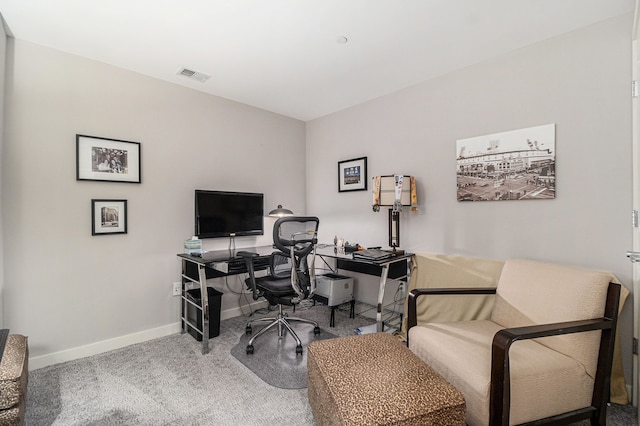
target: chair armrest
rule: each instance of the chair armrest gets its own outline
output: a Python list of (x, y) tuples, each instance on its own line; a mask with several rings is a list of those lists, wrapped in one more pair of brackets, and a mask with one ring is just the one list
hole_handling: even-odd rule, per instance
[(545, 324), (503, 329), (497, 332), (493, 341), (493, 349), (508, 351), (511, 344), (516, 341), (567, 334), (597, 330), (610, 329), (612, 326), (612, 318), (600, 318), (584, 320)]
[(252, 291), (254, 300), (258, 300), (262, 296), (262, 292), (257, 289), (256, 283), (255, 270), (253, 262), (253, 258), (259, 255), (256, 253), (244, 251), (241, 251), (236, 254), (243, 258), (249, 276), (248, 280)]
[(409, 329), (417, 325), (417, 300), (420, 296), (427, 295), (479, 295), (496, 294), (496, 288), (479, 288), (417, 288), (410, 291), (408, 295), (407, 318), (407, 331), (406, 335), (407, 339), (407, 347), (409, 342)]
[[(608, 392), (613, 353), (613, 341), (617, 324), (617, 318), (620, 290), (620, 285), (611, 283), (608, 291), (604, 317), (592, 319), (502, 329), (494, 335), (492, 347), (490, 402), (490, 425), (509, 425), (510, 405), (510, 380), (509, 349), (515, 341), (598, 330), (604, 331), (601, 339), (598, 357), (598, 370), (596, 374), (594, 389), (594, 401), (598, 398), (608, 399)], [(596, 382), (604, 382), (600, 387)], [(598, 391), (599, 387), (605, 389)], [(588, 409), (583, 413), (589, 413)]]

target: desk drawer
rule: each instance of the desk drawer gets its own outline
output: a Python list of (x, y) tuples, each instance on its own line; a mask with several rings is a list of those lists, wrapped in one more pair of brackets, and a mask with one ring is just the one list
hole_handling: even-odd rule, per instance
[[(196, 263), (185, 261), (183, 272), (186, 276), (195, 281), (199, 281), (198, 270), (198, 266)], [(221, 277), (226, 275), (224, 273), (207, 267), (205, 269), (206, 279)]]
[[(227, 273), (208, 267), (205, 268), (205, 274), (207, 279), (217, 278), (226, 276), (246, 273), (247, 271), (244, 260), (234, 260), (228, 263), (228, 271)], [(183, 273), (192, 280), (199, 281), (198, 270), (198, 264), (184, 260), (185, 265)], [(254, 259), (254, 269), (257, 271), (267, 269), (269, 266), (269, 257), (263, 257), (265, 256)]]
[[(370, 264), (342, 259), (337, 259), (337, 268), (343, 270), (357, 272), (369, 275), (380, 276), (382, 271), (382, 267), (377, 265)], [(407, 259), (389, 265), (388, 279), (394, 279), (407, 275)]]

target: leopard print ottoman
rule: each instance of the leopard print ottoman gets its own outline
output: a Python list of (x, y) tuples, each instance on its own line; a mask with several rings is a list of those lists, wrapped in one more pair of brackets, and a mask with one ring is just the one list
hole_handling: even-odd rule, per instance
[(416, 356), (396, 338), (386, 333), (370, 334), (316, 341), (309, 344), (307, 350), (308, 380), (308, 396), (316, 425), (447, 425), (465, 425), (465, 402), (462, 394)]

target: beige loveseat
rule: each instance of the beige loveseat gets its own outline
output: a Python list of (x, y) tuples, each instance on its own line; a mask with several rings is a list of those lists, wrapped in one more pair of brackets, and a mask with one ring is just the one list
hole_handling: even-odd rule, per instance
[[(504, 262), (500, 261), (448, 255), (422, 253), (416, 256), (409, 290), (416, 288), (443, 288), (496, 287), (503, 272)], [(456, 321), (487, 320), (491, 317), (496, 318), (493, 295), (475, 296), (455, 296), (422, 297), (419, 301), (418, 310), (418, 324), (437, 323)], [(434, 346), (434, 337), (440, 343), (440, 338), (451, 332), (431, 327), (418, 329), (411, 332), (411, 339), (422, 339), (422, 341), (410, 341), (410, 347), (429, 363), (437, 363), (437, 350), (434, 359), (428, 348)], [(622, 366), (619, 348), (616, 347), (611, 385), (611, 401), (621, 403), (628, 403), (628, 398), (622, 372)], [(512, 279), (527, 281), (527, 277), (522, 277), (513, 272), (523, 268), (544, 269), (548, 266), (553, 271), (554, 265), (509, 261), (511, 266), (506, 274), (510, 274)], [(596, 273), (592, 275), (604, 283), (617, 281), (613, 275), (604, 273)], [(513, 310), (510, 304), (500, 300), (498, 311), (506, 309)], [(622, 307), (628, 292), (623, 288), (619, 307)], [(585, 294), (591, 294), (595, 289), (585, 292), (577, 292), (579, 297), (584, 300)], [(471, 418), (472, 424), (482, 424), (482, 421)], [(458, 355), (454, 353), (445, 355), (450, 357)], [(474, 350), (472, 344), (466, 351)], [(485, 414), (480, 413), (479, 417), (485, 417)], [(403, 330), (406, 332), (406, 320)], [(468, 399), (474, 397), (469, 393)], [(580, 384), (574, 387), (585, 387)], [(431, 343), (424, 343), (430, 339)], [(469, 341), (475, 338), (470, 336)], [(551, 315), (556, 315), (552, 310)]]

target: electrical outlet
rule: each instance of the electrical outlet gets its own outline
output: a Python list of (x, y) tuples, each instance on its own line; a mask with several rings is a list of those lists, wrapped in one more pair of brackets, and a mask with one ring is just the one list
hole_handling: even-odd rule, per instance
[(173, 285), (173, 290), (172, 295), (175, 296), (180, 296), (182, 292), (182, 286), (181, 282), (174, 282)]
[(404, 282), (400, 282), (398, 287), (398, 291), (399, 293), (401, 298), (404, 299), (406, 296), (406, 285)]

